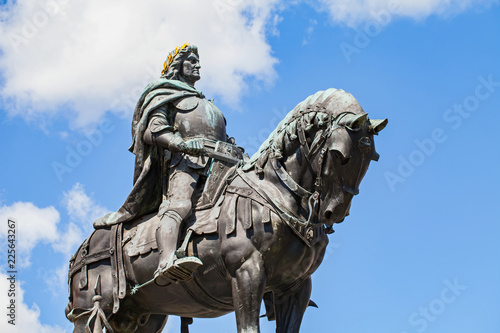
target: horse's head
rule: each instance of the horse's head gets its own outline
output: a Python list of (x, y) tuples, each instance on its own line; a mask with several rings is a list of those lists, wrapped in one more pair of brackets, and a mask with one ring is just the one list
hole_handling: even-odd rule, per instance
[(271, 174), (271, 178), (278, 176), (282, 184), (300, 203), (294, 206), (287, 202), (282, 204), (287, 205), (289, 215), (294, 215), (293, 211), (301, 210), (302, 217), (309, 216), (308, 221), (315, 215), (319, 223), (329, 225), (342, 222), (349, 213), (350, 204), (354, 195), (358, 194), (358, 188), (371, 160), (378, 160), (379, 156), (375, 150), (373, 137), (386, 126), (388, 120), (370, 120), (354, 97), (342, 90), (329, 89), (310, 96), (294, 108), (277, 127), (246, 166), (246, 170), (254, 168), (259, 175)]
[(372, 160), (377, 161), (379, 156), (375, 149), (373, 137), (386, 126), (388, 120), (370, 120), (356, 100), (350, 94), (348, 97), (352, 98), (352, 102), (347, 111), (342, 113), (333, 119), (329, 131), (329, 136), (323, 149), (325, 156), (321, 181), (322, 185), (318, 216), (320, 222), (329, 225), (342, 222), (349, 213), (352, 198), (359, 193), (359, 186)]

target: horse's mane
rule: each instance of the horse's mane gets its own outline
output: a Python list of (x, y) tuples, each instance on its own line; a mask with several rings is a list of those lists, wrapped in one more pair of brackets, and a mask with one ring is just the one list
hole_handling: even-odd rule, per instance
[[(257, 172), (261, 172), (271, 152), (280, 155), (283, 151), (285, 144), (285, 140), (294, 141), (298, 139), (297, 124), (300, 122), (306, 132), (315, 126), (331, 125), (331, 122), (342, 113), (356, 109), (350, 106), (360, 106), (352, 95), (340, 89), (331, 88), (311, 95), (301, 102), (291, 111), (287, 115), (278, 125), (277, 127), (262, 144), (259, 149), (244, 166), (244, 170), (249, 170), (255, 167), (257, 168)], [(329, 120), (330, 124), (326, 124)]]

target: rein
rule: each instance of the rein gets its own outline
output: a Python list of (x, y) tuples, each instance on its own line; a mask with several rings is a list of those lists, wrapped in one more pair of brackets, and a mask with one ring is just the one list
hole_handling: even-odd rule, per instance
[[(311, 158), (320, 150), (318, 161), (319, 169), (316, 176), (313, 193), (302, 187), (293, 179), (283, 167), (275, 153), (271, 158), (271, 164), (276, 174), (287, 188), (291, 192), (303, 199), (307, 200), (309, 212), (308, 219), (305, 221), (301, 219), (292, 212), (283, 207), (282, 210), (295, 218), (298, 224), (306, 228), (312, 224), (312, 218), (318, 207), (319, 198), (322, 185), (323, 166), (327, 148), (323, 147), (327, 139), (337, 130), (342, 127), (338, 123), (350, 113), (347, 112), (340, 115), (334, 122), (335, 126), (333, 128), (333, 123), (322, 131), (321, 134), (317, 132), (311, 146), (308, 145), (303, 124), (303, 118), (298, 119), (297, 124), (297, 132), (302, 154), (312, 166)], [(363, 138), (359, 141), (358, 147), (362, 154), (361, 166), (364, 162), (365, 158), (366, 148), (371, 146), (370, 142)], [(359, 189), (347, 187), (342, 176), (342, 190), (354, 196), (359, 194)], [(327, 226), (326, 233), (332, 233), (334, 232), (331, 226)], [(356, 185), (361, 175), (361, 168), (357, 174)], [(354, 129), (348, 126), (343, 126), (351, 131), (359, 131), (359, 129)], [(323, 121), (317, 125), (321, 126), (325, 123)]]
[(238, 167), (237, 172), (240, 177), (248, 186), (254, 190), (256, 194), (265, 200), (275, 212), (308, 247), (312, 246), (315, 239), (319, 239), (319, 238), (323, 232), (329, 234), (334, 232), (331, 227), (322, 228), (322, 224), (312, 224), (307, 227), (304, 227), (304, 221), (290, 212), (278, 202), (274, 200), (256, 183), (246, 176), (246, 174)]
[(312, 223), (312, 219), (317, 209), (318, 205), (321, 187), (321, 178), (324, 159), (327, 149), (322, 147), (332, 131), (328, 129), (324, 129), (321, 135), (317, 135), (310, 148), (307, 144), (302, 126), (297, 125), (299, 139), (301, 143), (301, 148), (305, 154), (307, 160), (311, 165), (311, 157), (321, 148), (318, 159), (319, 169), (314, 186), (314, 193), (311, 192), (299, 185), (288, 173), (283, 167), (276, 156), (272, 156), (270, 162), (276, 174), (286, 187), (290, 191), (303, 199), (307, 199), (309, 212), (308, 220), (304, 220), (285, 207), (278, 201), (272, 198), (257, 184), (247, 177), (241, 169), (236, 169), (238, 174), (241, 178), (249, 187), (253, 189), (265, 200), (271, 205), (276, 212), (294, 232), (300, 238), (304, 241), (307, 246), (311, 247), (313, 240), (323, 233), (330, 234), (335, 232), (331, 226), (327, 226), (323, 228), (323, 224), (317, 223)]
[[(299, 140), (301, 152), (311, 167), (313, 163), (312, 159), (317, 153), (318, 157), (318, 169), (315, 180), (313, 192), (304, 188), (295, 181), (285, 169), (280, 161), (282, 155), (280, 150), (274, 150), (269, 157), (269, 161), (275, 173), (284, 185), (289, 191), (302, 199), (301, 205), (304, 210), (308, 212), (308, 217), (306, 221), (295, 213), (291, 211), (280, 202), (271, 197), (257, 184), (247, 177), (243, 171), (237, 168), (237, 171), (240, 177), (275, 209), (282, 219), (298, 234), (297, 229), (306, 230), (311, 228), (316, 229), (324, 224), (313, 222), (313, 218), (317, 211), (322, 185), (323, 166), (328, 148), (324, 146), (327, 139), (340, 128), (346, 128), (352, 131), (356, 131), (360, 129), (352, 129), (346, 125), (340, 125), (340, 121), (351, 112), (346, 112), (341, 114), (335, 119), (325, 128), (321, 131), (317, 131), (311, 145), (308, 144), (307, 140), (302, 116), (306, 113), (313, 112), (309, 110), (301, 111), (290, 119), (288, 124), (297, 119), (296, 128), (296, 134), (295, 139)], [(351, 188), (345, 185), (342, 176), (342, 190), (354, 196), (360, 192), (357, 188)], [(330, 116), (318, 121), (317, 127), (321, 127), (326, 123), (330, 123)], [(332, 226), (325, 226), (324, 232), (330, 234), (334, 232)], [(366, 143), (360, 141), (358, 148), (362, 151)], [(284, 125), (278, 132), (284, 131)], [(304, 201), (307, 202), (307, 207), (304, 207)], [(361, 171), (360, 169), (357, 179), (359, 179)], [(361, 161), (364, 162), (364, 155)]]
[[(310, 146), (308, 145), (301, 119), (297, 124), (298, 137), (302, 153), (311, 166), (311, 159), (318, 151), (321, 148), (318, 159), (319, 168), (314, 185), (314, 192), (311, 192), (299, 185), (288, 173), (284, 168), (276, 156), (273, 156), (271, 160), (271, 164), (276, 174), (288, 189), (291, 192), (307, 201), (308, 205), (309, 215), (307, 220), (303, 220), (282, 206), (282, 210), (283, 210), (294, 217), (299, 225), (306, 228), (311, 225), (313, 216), (317, 209), (322, 183), (321, 179), (324, 160), (327, 150), (323, 146), (327, 138), (334, 132), (328, 128), (324, 129), (320, 135), (316, 135)], [(331, 234), (334, 229), (328, 229)]]

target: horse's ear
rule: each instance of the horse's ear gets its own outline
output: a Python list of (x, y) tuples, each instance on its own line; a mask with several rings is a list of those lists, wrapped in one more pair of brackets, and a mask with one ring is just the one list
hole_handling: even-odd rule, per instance
[(363, 125), (364, 125), (368, 118), (368, 114), (367, 113), (363, 113), (365, 114), (358, 115), (348, 124), (345, 126), (347, 127), (351, 130), (354, 131), (359, 131)]
[(387, 118), (385, 119), (371, 119), (370, 122), (370, 128), (369, 126), (370, 132), (371, 134), (378, 135), (379, 132), (385, 128), (388, 123), (388, 119)]

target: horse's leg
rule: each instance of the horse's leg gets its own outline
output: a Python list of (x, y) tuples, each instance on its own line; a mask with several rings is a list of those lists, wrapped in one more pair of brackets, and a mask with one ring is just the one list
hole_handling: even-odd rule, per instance
[(135, 333), (161, 333), (168, 319), (168, 316), (166, 315), (152, 314), (144, 325), (140, 326), (136, 329)]
[(85, 333), (86, 331), (86, 325), (88, 318), (88, 316), (87, 316), (77, 319), (74, 323), (74, 328), (73, 333)]
[(259, 315), (260, 307), (264, 292), (265, 286), (265, 277), (263, 261), (259, 252), (254, 252), (251, 257), (244, 262), (236, 271), (232, 279), (232, 292), (237, 324), (238, 333), (259, 333)]
[(189, 317), (181, 317), (181, 333), (189, 333), (189, 324), (190, 326), (193, 322), (193, 318)]
[(309, 303), (312, 285), (311, 278), (308, 278), (301, 287), (295, 294), (275, 294), (275, 304), (277, 333), (298, 333), (299, 331), (303, 316)]

